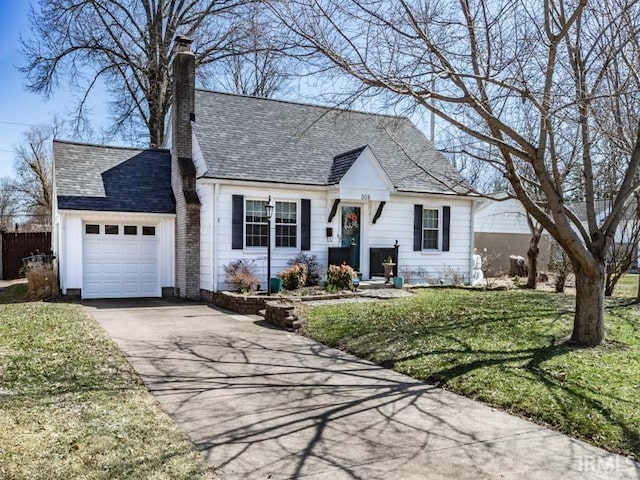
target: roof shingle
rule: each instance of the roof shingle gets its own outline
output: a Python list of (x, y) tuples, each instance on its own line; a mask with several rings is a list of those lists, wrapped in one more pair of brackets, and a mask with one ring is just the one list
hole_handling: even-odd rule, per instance
[(196, 90), (196, 119), (194, 130), (207, 165), (206, 178), (235, 179), (315, 185), (335, 184), (337, 166), (333, 160), (337, 155), (368, 145), (398, 191), (433, 193), (466, 193), (468, 189), (462, 177), (446, 159), (407, 118), (373, 114), (297, 103), (200, 90)]
[(83, 144), (54, 140), (55, 175), (58, 209), (113, 211), (149, 213), (175, 213), (175, 204), (171, 186), (171, 154), (166, 150), (150, 150)]

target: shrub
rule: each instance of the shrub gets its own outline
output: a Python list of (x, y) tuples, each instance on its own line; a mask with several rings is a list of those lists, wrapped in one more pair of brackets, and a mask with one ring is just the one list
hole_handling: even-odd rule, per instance
[(255, 290), (259, 284), (260, 280), (256, 272), (255, 262), (253, 260), (249, 261), (240, 259), (232, 262), (225, 266), (224, 267), (226, 281), (233, 286), (234, 290), (245, 293)]
[(330, 265), (327, 272), (327, 290), (332, 291), (336, 289), (339, 290), (353, 290), (353, 283), (352, 279), (356, 276), (356, 274), (352, 267), (345, 264), (339, 266), (335, 265)]
[(289, 268), (279, 273), (278, 276), (282, 279), (283, 283), (283, 287), (287, 290), (295, 290), (304, 286), (306, 281), (306, 265), (302, 263), (298, 263), (290, 266)]
[(34, 300), (52, 299), (58, 294), (57, 281), (54, 268), (52, 264), (31, 263), (26, 266), (25, 271), (28, 282), (28, 295), (29, 299)]
[(306, 279), (305, 286), (314, 286), (318, 284), (322, 275), (322, 268), (317, 260), (317, 256), (309, 254), (300, 251), (296, 256), (288, 262), (289, 267), (296, 264), (304, 264), (306, 267)]

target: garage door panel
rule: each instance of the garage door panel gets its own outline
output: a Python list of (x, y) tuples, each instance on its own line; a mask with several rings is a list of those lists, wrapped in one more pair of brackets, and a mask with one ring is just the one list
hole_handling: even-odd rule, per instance
[(101, 249), (102, 249), (101, 245), (97, 242), (93, 241), (86, 241), (84, 245), (84, 252), (86, 256), (99, 255), (101, 254)]
[(139, 272), (139, 265), (134, 263), (126, 263), (122, 265), (122, 273), (125, 275), (132, 274), (137, 275)]
[(139, 266), (142, 274), (151, 275), (155, 275), (157, 272), (157, 266), (156, 264), (146, 263), (141, 263)]
[[(129, 235), (85, 235), (83, 245), (83, 298), (115, 298), (159, 296), (158, 269), (158, 242), (157, 237), (148, 237)], [(140, 226), (137, 231), (142, 231)]]
[(121, 254), (121, 246), (112, 242), (104, 245), (104, 249), (102, 253), (105, 255), (117, 255)]
[(103, 273), (108, 274), (119, 274), (120, 272), (120, 264), (114, 263), (104, 263), (103, 266)]
[[(123, 255), (129, 255), (133, 256), (138, 255), (139, 251), (139, 246), (134, 244), (127, 244), (122, 247), (122, 251)], [(154, 254), (155, 252), (155, 247), (154, 249)]]
[(148, 257), (155, 257), (156, 255), (156, 244), (155, 242), (151, 243), (152, 242), (146, 243), (146, 242), (142, 244), (141, 244), (139, 248), (138, 254), (141, 256)]
[(98, 264), (90, 262), (87, 262), (84, 269), (85, 273), (90, 275), (93, 274), (100, 274), (101, 272), (101, 266)]

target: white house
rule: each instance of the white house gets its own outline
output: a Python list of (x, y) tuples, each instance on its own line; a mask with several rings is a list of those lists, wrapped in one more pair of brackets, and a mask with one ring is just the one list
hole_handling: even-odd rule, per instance
[[(479, 201), (474, 210), (474, 242), (477, 253), (483, 253), (489, 264), (489, 271), (493, 274), (507, 273), (509, 269), (509, 255), (517, 255), (526, 257), (531, 234), (527, 221), (526, 211), (519, 200), (511, 198), (506, 200), (498, 200), (486, 199)], [(623, 219), (615, 232), (614, 241), (616, 248), (623, 248), (630, 251), (635, 240), (640, 234), (640, 224), (635, 212), (635, 206), (630, 204), (626, 209)], [(549, 258), (549, 249), (552, 239), (545, 230), (539, 244), (539, 266), (545, 268)], [(594, 204), (596, 215), (596, 222), (601, 225), (610, 211), (610, 200), (596, 200)], [(582, 224), (587, 228), (586, 206), (584, 202), (567, 202), (567, 207), (571, 209)], [(632, 254), (632, 268), (637, 268), (638, 251)]]
[[(474, 245), (477, 253), (483, 256), (485, 264), (484, 269), (488, 274), (497, 276), (507, 274), (510, 266), (509, 257), (513, 255), (526, 258), (528, 248), (531, 237), (531, 232), (527, 220), (526, 212), (519, 200), (512, 198), (500, 200), (484, 199), (478, 203), (474, 211)], [(546, 268), (549, 256), (549, 236), (544, 232), (539, 244), (539, 264), (541, 268)]]
[[(355, 254), (347, 259), (366, 278), (379, 274), (381, 256), (393, 251), (400, 266), (432, 272), (455, 271), (470, 278), (473, 248), (473, 209), (476, 198), (469, 195), (460, 175), (407, 118), (381, 115), (195, 89), (195, 60), (187, 39), (179, 38), (174, 68), (174, 89), (170, 131), (166, 149), (144, 150), (54, 141), (55, 160), (53, 242), (58, 259), (62, 293), (89, 298), (175, 295), (188, 298), (209, 298), (213, 292), (226, 289), (224, 266), (237, 259), (256, 259), (266, 285), (267, 234), (272, 240), (272, 274), (284, 269), (291, 258), (301, 251), (315, 254), (323, 265), (343, 259), (346, 250)], [(270, 197), (275, 205), (270, 232), (264, 206)]]

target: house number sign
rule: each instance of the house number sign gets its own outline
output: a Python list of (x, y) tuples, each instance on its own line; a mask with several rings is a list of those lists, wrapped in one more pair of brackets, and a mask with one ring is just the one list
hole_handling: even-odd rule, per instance
[(370, 194), (361, 194), (361, 200), (366, 201), (370, 201), (371, 197), (370, 199)]

